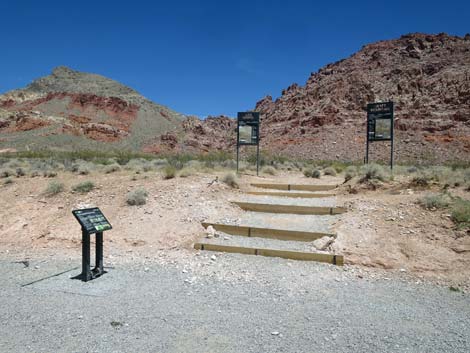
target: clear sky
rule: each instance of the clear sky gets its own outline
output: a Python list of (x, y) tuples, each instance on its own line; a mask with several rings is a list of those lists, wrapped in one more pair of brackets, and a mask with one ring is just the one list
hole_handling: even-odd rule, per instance
[(282, 89), (295, 82), (303, 85), (311, 73), (327, 64), (349, 56), (369, 42), (395, 38), (410, 32), (445, 33), (462, 36), (470, 31), (470, 1), (433, 1), (320, 1), (260, 1), (254, 0), (208, 1), (117, 1), (96, 0), (66, 1), (22, 1), (0, 0), (0, 93), (24, 86), (36, 78), (49, 74), (53, 67), (63, 65), (82, 71), (98, 73), (126, 84), (155, 102), (163, 104), (181, 113), (202, 116), (224, 114), (234, 116), (236, 112), (254, 108), (257, 101), (266, 95), (279, 96)]

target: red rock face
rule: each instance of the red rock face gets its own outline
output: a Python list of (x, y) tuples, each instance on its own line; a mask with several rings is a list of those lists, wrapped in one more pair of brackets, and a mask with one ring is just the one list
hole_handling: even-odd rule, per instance
[[(57, 93), (50, 93), (43, 97), (29, 101), (17, 102), (11, 99), (0, 102), (0, 106), (4, 109), (15, 113), (22, 118), (15, 120), (14, 128), (10, 126), (11, 132), (16, 131), (24, 131), (42, 128), (51, 124), (45, 117), (32, 116), (34, 112), (39, 113), (48, 111), (48, 106), (54, 102), (54, 104), (62, 103), (63, 111), (57, 114), (63, 116), (68, 119), (68, 123), (64, 124), (56, 133), (62, 133), (71, 134), (76, 136), (83, 135), (93, 140), (109, 142), (117, 141), (129, 135), (132, 123), (137, 117), (139, 106), (131, 104), (117, 97), (102, 97), (91, 94), (78, 94), (72, 93), (61, 92)], [(105, 122), (97, 122), (99, 117), (108, 116)], [(79, 113), (79, 116), (70, 112)]]

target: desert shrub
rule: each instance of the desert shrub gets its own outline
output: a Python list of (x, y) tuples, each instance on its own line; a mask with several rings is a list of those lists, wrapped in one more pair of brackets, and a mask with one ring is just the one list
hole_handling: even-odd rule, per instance
[(419, 204), (424, 208), (429, 209), (440, 209), (448, 207), (451, 201), (448, 195), (444, 194), (428, 194), (418, 200)]
[(237, 175), (236, 177), (235, 173), (229, 173), (225, 175), (224, 176), (222, 179), (223, 182), (233, 188), (239, 188), (239, 185)]
[(176, 169), (175, 167), (171, 165), (167, 165), (163, 170), (163, 178), (166, 179), (171, 179), (175, 177), (176, 175)]
[(466, 200), (458, 198), (455, 202), (452, 207), (451, 213), (451, 217), (454, 222), (461, 227), (470, 227), (470, 200)]
[(146, 202), (148, 196), (148, 192), (144, 189), (143, 188), (139, 188), (137, 189), (132, 191), (127, 194), (126, 199), (126, 203), (131, 206), (136, 205), (144, 205)]
[(116, 164), (112, 164), (105, 166), (104, 171), (104, 173), (109, 174), (120, 170), (122, 168), (118, 165), (120, 164), (114, 163)]
[(8, 168), (7, 168), (0, 170), (0, 178), (7, 178), (15, 175), (15, 173), (12, 169)]
[(33, 177), (38, 177), (40, 174), (38, 170), (32, 170), (30, 173), (30, 177), (35, 178)]
[(73, 191), (82, 193), (86, 193), (92, 190), (95, 186), (93, 182), (89, 181), (84, 181), (86, 182), (82, 182), (73, 186), (72, 189)]
[(276, 175), (276, 171), (274, 167), (270, 166), (266, 167), (265, 166), (262, 170), (262, 174), (263, 173), (271, 175)]
[(188, 177), (194, 174), (194, 170), (189, 168), (184, 168), (180, 171), (179, 176), (183, 178)]
[(26, 175), (25, 170), (21, 167), (17, 167), (15, 173), (17, 177), (21, 177)]
[(303, 173), (305, 177), (312, 177), (313, 173), (313, 169), (311, 168), (308, 168), (304, 169)]
[(90, 168), (86, 165), (80, 165), (77, 171), (78, 174), (81, 175), (88, 175), (90, 172)]
[(235, 169), (237, 165), (236, 161), (232, 159), (230, 159), (221, 162), (221, 166), (224, 168), (231, 169)]
[(321, 171), (318, 169), (313, 169), (312, 174), (312, 178), (320, 178), (321, 176)]
[(203, 169), (203, 163), (197, 160), (190, 160), (184, 164), (184, 168), (182, 169), (189, 168), (187, 169), (200, 170), (202, 167)]
[(418, 172), (418, 168), (414, 166), (411, 166), (407, 168), (406, 171), (406, 172), (410, 174)]
[(50, 197), (56, 195), (65, 190), (65, 187), (63, 183), (56, 181), (50, 181), (44, 192), (45, 195)]
[(433, 180), (431, 176), (424, 173), (419, 173), (419, 174), (413, 177), (411, 181), (411, 185), (414, 186), (424, 187), (428, 187), (432, 181)]
[(345, 180), (346, 181), (348, 181), (355, 177), (357, 174), (357, 168), (353, 166), (348, 166), (345, 170), (344, 174)]
[(52, 170), (46, 170), (43, 172), (43, 176), (49, 178), (55, 177), (57, 176), (57, 172)]
[(13, 180), (11, 178), (7, 178), (3, 181), (3, 185), (8, 185), (13, 183)]
[(153, 161), (153, 165), (157, 168), (160, 168), (166, 166), (168, 164), (168, 160), (166, 159), (156, 159)]
[(386, 177), (385, 171), (384, 170), (380, 165), (374, 164), (367, 164), (361, 168), (360, 173), (361, 177), (360, 182), (364, 182), (370, 180), (376, 180), (385, 181)]
[(462, 174), (463, 174), (464, 181), (466, 182), (470, 182), (470, 168), (468, 168), (464, 170)]
[(328, 167), (324, 169), (324, 173), (325, 175), (336, 176), (336, 170), (332, 167)]

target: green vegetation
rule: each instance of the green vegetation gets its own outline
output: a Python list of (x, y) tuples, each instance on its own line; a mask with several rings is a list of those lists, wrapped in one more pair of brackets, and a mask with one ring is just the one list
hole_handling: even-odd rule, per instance
[(233, 188), (237, 188), (238, 190), (239, 186), (238, 179), (235, 173), (229, 173), (223, 176), (225, 177), (222, 178), (222, 182)]
[(137, 189), (132, 191), (127, 194), (126, 201), (127, 204), (132, 206), (137, 205), (142, 205), (146, 204), (146, 201), (148, 196), (148, 192), (143, 188), (139, 188)]
[(171, 165), (167, 165), (163, 170), (163, 178), (166, 179), (171, 179), (175, 177), (176, 175), (176, 171), (177, 171), (175, 167)]
[(50, 197), (58, 194), (64, 191), (65, 190), (65, 186), (63, 183), (56, 181), (50, 181), (44, 192), (44, 195)]
[(418, 200), (419, 204), (424, 208), (429, 209), (440, 209), (445, 208), (449, 206), (451, 202), (449, 195), (445, 194), (428, 194)]
[(336, 170), (332, 167), (328, 167), (324, 169), (324, 173), (325, 175), (336, 176)]
[(344, 173), (345, 181), (348, 181), (354, 178), (357, 174), (357, 168), (354, 166), (349, 166), (345, 169)]
[(108, 174), (116, 172), (121, 170), (121, 168), (119, 164), (115, 163), (107, 165), (104, 168), (104, 173)]
[(359, 173), (361, 178), (360, 177), (360, 182), (364, 182), (372, 180), (377, 181), (375, 180), (384, 181), (386, 180), (386, 175), (384, 170), (380, 165), (374, 164), (367, 164), (361, 168)]
[(466, 200), (459, 198), (457, 198), (454, 203), (451, 210), (451, 217), (454, 222), (460, 227), (462, 227), (466, 228), (470, 227), (470, 200)]
[(11, 178), (7, 178), (3, 181), (3, 185), (8, 185), (13, 183), (13, 180)]
[(81, 193), (86, 193), (91, 191), (95, 186), (93, 182), (89, 181), (85, 181), (75, 185), (72, 188), (73, 191)]
[(266, 174), (273, 175), (273, 176), (277, 174), (275, 168), (271, 166), (267, 166), (262, 169), (262, 173)]
[(190, 176), (194, 174), (195, 173), (193, 169), (189, 168), (185, 168), (180, 171), (179, 175), (181, 178), (185, 178)]

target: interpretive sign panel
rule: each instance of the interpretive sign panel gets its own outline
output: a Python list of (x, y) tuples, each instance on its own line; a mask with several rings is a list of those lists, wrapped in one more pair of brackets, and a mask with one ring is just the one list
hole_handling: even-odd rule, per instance
[(99, 208), (95, 208), (83, 209), (71, 211), (80, 224), (83, 230), (90, 234), (101, 232), (112, 229), (112, 227)]

